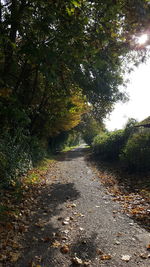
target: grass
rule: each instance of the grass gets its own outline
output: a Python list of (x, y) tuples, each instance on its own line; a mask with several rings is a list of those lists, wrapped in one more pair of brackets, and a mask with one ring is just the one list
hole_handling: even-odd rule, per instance
[(77, 146), (66, 146), (62, 151), (62, 152), (66, 152), (78, 147), (80, 145), (75, 145)]

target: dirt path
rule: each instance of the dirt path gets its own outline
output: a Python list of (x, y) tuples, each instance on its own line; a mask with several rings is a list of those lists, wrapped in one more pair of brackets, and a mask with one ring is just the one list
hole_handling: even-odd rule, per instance
[(47, 184), (38, 195), (36, 207), (31, 207), (32, 211), (32, 215), (30, 218), (31, 226), (25, 235), (24, 244), (25, 247), (22, 258), (14, 266), (18, 267), (35, 266), (50, 267), (65, 266), (75, 266), (71, 259), (76, 256), (75, 261), (81, 260), (83, 266), (90, 264), (89, 266), (111, 266), (146, 267), (150, 266), (150, 258), (144, 259), (140, 257), (141, 254), (145, 255), (146, 251), (146, 247), (150, 242), (150, 234), (139, 226), (128, 217), (120, 212), (121, 208), (118, 203), (112, 201), (112, 196), (107, 194), (106, 190), (95, 175), (84, 159), (85, 148), (78, 148), (66, 153), (64, 157), (61, 156), (54, 169), (49, 175)]

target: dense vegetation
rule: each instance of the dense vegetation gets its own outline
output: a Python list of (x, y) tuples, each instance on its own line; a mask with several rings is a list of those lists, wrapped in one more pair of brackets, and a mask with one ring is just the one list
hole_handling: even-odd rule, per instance
[(134, 171), (138, 171), (142, 172), (149, 171), (150, 169), (150, 132), (144, 132), (140, 133), (135, 133), (127, 142), (127, 143), (120, 156), (121, 158), (126, 164), (130, 170)]
[[(9, 185), (42, 157), (43, 157), (48, 149), (54, 149), (57, 140), (60, 144), (64, 132), (69, 131), (79, 124), (83, 115), (89, 110), (89, 102), (94, 117), (101, 121), (112, 108), (116, 101), (125, 99), (125, 95), (118, 90), (118, 86), (123, 84), (123, 76), (125, 67), (123, 63), (126, 56), (136, 62), (144, 58), (145, 53), (134, 43), (134, 37), (146, 29), (149, 16), (150, 7), (147, 1), (141, 0), (136, 1), (120, 0), (115, 1), (109, 0), (95, 1), (81, 0), (59, 0), (53, 1), (35, 0), (31, 1), (25, 0), (0, 1), (0, 120), (1, 124), (0, 143), (0, 173), (2, 184)], [(131, 54), (131, 50), (138, 51)], [(139, 55), (138, 60), (135, 54)]]
[(150, 159), (149, 155), (150, 151), (150, 132), (147, 130), (143, 131), (135, 128), (136, 121), (130, 118), (124, 130), (117, 130), (112, 132), (102, 133), (98, 135), (94, 138), (92, 143), (93, 151), (96, 156), (98, 160), (111, 161), (117, 161), (123, 163), (124, 167), (131, 171), (140, 171), (145, 172), (150, 170)]

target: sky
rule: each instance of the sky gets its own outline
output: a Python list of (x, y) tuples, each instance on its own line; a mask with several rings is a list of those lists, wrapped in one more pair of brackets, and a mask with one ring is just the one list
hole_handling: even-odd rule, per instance
[(136, 119), (140, 121), (144, 119), (149, 116), (150, 116), (150, 60), (148, 60), (147, 63), (142, 63), (127, 77), (131, 80), (130, 81), (127, 86), (126, 91), (129, 95), (130, 100), (126, 103), (117, 103), (113, 112), (110, 114), (109, 119), (105, 120), (106, 128), (111, 131), (115, 130), (116, 129), (122, 129), (125, 125), (128, 119), (128, 118), (132, 118)]

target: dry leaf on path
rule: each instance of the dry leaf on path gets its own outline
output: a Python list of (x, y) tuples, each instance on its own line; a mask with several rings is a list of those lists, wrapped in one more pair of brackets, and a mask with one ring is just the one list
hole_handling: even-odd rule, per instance
[(52, 247), (57, 248), (61, 246), (61, 243), (57, 241), (54, 241), (51, 246)]
[(64, 221), (63, 220), (62, 225), (68, 225), (70, 223), (68, 221)]
[(91, 263), (90, 259), (89, 261), (85, 261), (83, 262), (84, 266), (89, 266)]
[(70, 250), (68, 245), (63, 245), (60, 249), (61, 252), (65, 254), (69, 252), (69, 250)]
[(102, 255), (104, 253), (99, 249), (97, 249), (97, 253), (98, 255)]
[(102, 260), (110, 260), (112, 258), (111, 255), (101, 255), (100, 258)]
[(143, 259), (146, 259), (150, 257), (150, 254), (146, 253), (142, 253), (141, 255), (140, 253), (140, 257)]
[(148, 249), (146, 250), (150, 250), (150, 244), (148, 244), (146, 248)]
[(11, 258), (11, 262), (15, 262), (19, 259), (20, 255), (20, 253), (15, 253), (11, 252), (10, 254)]
[(79, 265), (83, 264), (83, 262), (80, 258), (76, 257), (73, 257), (72, 260), (73, 263), (77, 265)]
[(74, 203), (70, 204), (66, 204), (68, 205), (65, 207), (70, 208), (76, 207), (76, 204)]

